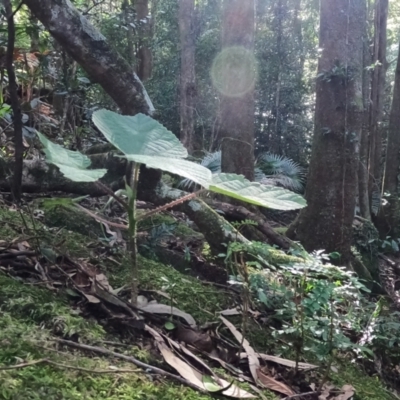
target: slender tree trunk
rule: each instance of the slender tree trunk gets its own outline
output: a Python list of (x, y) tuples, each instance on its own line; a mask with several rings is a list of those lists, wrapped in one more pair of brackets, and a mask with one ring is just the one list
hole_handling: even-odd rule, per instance
[(361, 217), (371, 221), (370, 195), (369, 184), (369, 169), (368, 167), (369, 163), (368, 159), (369, 155), (369, 134), (370, 98), (371, 90), (370, 92), (371, 74), (368, 67), (371, 65), (371, 55), (369, 47), (368, 32), (366, 24), (364, 27), (365, 31), (363, 46), (363, 70), (362, 87), (363, 105), (364, 109), (363, 114), (363, 120), (360, 147), (360, 158), (358, 176), (358, 196), (360, 212)]
[(179, 22), (180, 34), (181, 56), (180, 91), (180, 139), (191, 154), (193, 150), (194, 124), (194, 113), (196, 93), (195, 72), (195, 44), (193, 27), (193, 23), (195, 7), (195, 0), (180, 0), (179, 5)]
[(297, 219), (288, 229), (288, 236), (300, 240), (307, 250), (323, 249), (328, 252), (337, 251), (342, 255), (341, 262), (347, 263), (351, 260), (352, 224), (354, 216), (360, 141), (363, 115), (362, 88), (363, 47), (365, 16), (365, 0), (321, 0), (320, 27), (320, 38), (319, 47), (323, 49), (318, 65), (318, 74), (316, 94), (315, 127), (311, 159), (306, 191), (307, 207), (301, 211)]
[(152, 105), (139, 78), (134, 74), (133, 69), (107, 42), (105, 37), (92, 26), (86, 18), (79, 13), (69, 0), (25, 0), (25, 4), (29, 7), (35, 17), (39, 19), (51, 34), (63, 47), (85, 70), (93, 82), (100, 84), (120, 108), (123, 114), (133, 115), (139, 112), (147, 114), (152, 111)]
[(16, 202), (21, 202), (21, 189), (23, 165), (23, 151), (22, 114), (18, 96), (16, 77), (14, 66), (15, 27), (13, 10), (10, 0), (3, 0), (4, 5), (7, 17), (8, 29), (8, 38), (6, 58), (6, 64), (8, 76), (10, 97), (13, 114), (14, 135), (15, 157), (12, 192)]
[(126, 29), (126, 39), (127, 41), (126, 55), (125, 57), (130, 66), (134, 65), (135, 57), (134, 29), (132, 25), (134, 21), (133, 16), (133, 11), (132, 13), (133, 8), (128, 0), (123, 0), (121, 8), (123, 13), (124, 21)]
[(142, 81), (145, 81), (151, 77), (152, 71), (152, 53), (149, 44), (150, 39), (151, 35), (151, 22), (149, 18), (149, 9), (148, 0), (134, 0), (136, 4), (137, 22), (139, 27), (138, 32), (138, 43), (137, 48), (138, 48), (136, 56), (137, 58), (137, 73), (139, 77)]
[(395, 237), (399, 237), (400, 233), (400, 208), (398, 188), (399, 188), (400, 152), (400, 134), (399, 130), (400, 122), (400, 48), (397, 63), (395, 74), (395, 80), (392, 103), (389, 122), (387, 154), (386, 159), (386, 168), (384, 180), (384, 192), (390, 194), (387, 198), (388, 203), (383, 208), (377, 218), (377, 225), (382, 237), (390, 236)]
[(381, 191), (382, 184), (381, 180), (382, 174), (381, 162), (382, 156), (382, 130), (379, 125), (382, 118), (384, 99), (385, 80), (387, 67), (386, 52), (387, 32), (388, 0), (376, 0), (374, 14), (374, 41), (372, 61), (374, 68), (372, 72), (370, 117), (369, 124), (370, 133), (369, 160), (369, 186), (370, 200), (372, 197), (372, 193), (376, 191), (378, 196)]
[(222, 51), (213, 66), (213, 73), (218, 76), (214, 78), (217, 86), (221, 91), (221, 126), (220, 133), (222, 156), (222, 171), (240, 174), (253, 181), (254, 176), (254, 103), (255, 65), (253, 56), (254, 50), (254, 0), (224, 0), (223, 5)]

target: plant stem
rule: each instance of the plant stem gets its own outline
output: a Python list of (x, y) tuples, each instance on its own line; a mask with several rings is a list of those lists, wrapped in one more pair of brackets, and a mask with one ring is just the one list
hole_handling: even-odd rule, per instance
[(138, 253), (137, 248), (137, 222), (138, 222), (136, 213), (137, 195), (138, 179), (139, 181), (140, 164), (134, 163), (132, 166), (131, 186), (132, 190), (132, 194), (129, 200), (129, 208), (128, 212), (129, 226), (129, 250), (131, 254), (132, 268), (131, 295), (131, 304), (135, 307), (137, 306), (138, 288), (139, 281), (138, 272), (138, 264), (137, 257)]

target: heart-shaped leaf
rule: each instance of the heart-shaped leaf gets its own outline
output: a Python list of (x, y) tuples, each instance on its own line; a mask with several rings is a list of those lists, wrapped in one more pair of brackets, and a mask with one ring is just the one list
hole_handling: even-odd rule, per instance
[(46, 156), (46, 161), (57, 166), (65, 177), (76, 182), (95, 182), (106, 174), (107, 170), (105, 169), (96, 169), (90, 170), (86, 169), (91, 165), (91, 160), (85, 155), (77, 151), (68, 150), (59, 145), (52, 142), (39, 132), (36, 132), (44, 148), (44, 152)]
[(184, 158), (188, 156), (187, 151), (175, 135), (158, 122), (152, 118), (143, 114), (137, 114), (134, 116), (125, 116), (106, 110), (100, 110), (93, 113), (92, 119), (94, 123), (107, 139), (111, 143), (122, 152), (127, 155), (137, 154), (159, 156), (175, 158)]
[(252, 204), (263, 207), (281, 210), (290, 210), (299, 209), (305, 207), (307, 204), (303, 197), (295, 193), (279, 187), (263, 185), (256, 182), (251, 182), (241, 175), (220, 173), (212, 176), (212, 182), (208, 190), (218, 193)]

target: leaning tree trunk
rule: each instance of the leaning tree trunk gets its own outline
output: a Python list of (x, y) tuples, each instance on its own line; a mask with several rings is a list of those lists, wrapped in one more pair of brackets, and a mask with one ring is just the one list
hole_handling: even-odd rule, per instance
[(254, 43), (254, 0), (224, 0), (223, 5), (222, 51), (214, 63), (213, 68), (214, 83), (221, 93), (221, 124), (220, 133), (222, 156), (222, 171), (241, 174), (253, 181), (254, 175), (254, 89), (255, 80)]
[(400, 48), (397, 63), (395, 74), (395, 80), (392, 103), (389, 122), (386, 167), (384, 183), (384, 191), (390, 195), (387, 198), (388, 202), (380, 212), (377, 225), (380, 232), (381, 236), (386, 237), (386, 236), (399, 237), (400, 231), (400, 207), (398, 190), (399, 184), (400, 156), (400, 134), (399, 130), (400, 122)]
[(85, 70), (93, 82), (101, 85), (119, 107), (124, 114), (133, 115), (140, 112), (148, 114), (152, 107), (145, 92), (142, 84), (126, 61), (109, 45), (105, 37), (91, 25), (87, 19), (73, 6), (69, 0), (25, 0), (25, 4), (29, 7), (33, 15), (38, 18), (51, 34), (63, 47)]
[(363, 112), (362, 89), (363, 41), (365, 18), (365, 0), (334, 0), (321, 0), (320, 33), (319, 48), (323, 49), (318, 65), (318, 74), (316, 94), (315, 126), (308, 181), (306, 191), (307, 207), (301, 211), (297, 219), (288, 230), (288, 236), (300, 240), (307, 250), (323, 249), (329, 252), (336, 251), (342, 255), (342, 262), (348, 263), (351, 257), (352, 225), (354, 216), (357, 179), (359, 145)]
[(195, 45), (193, 25), (195, 6), (195, 0), (181, 0), (179, 3), (179, 24), (180, 34), (181, 56), (180, 87), (180, 139), (188, 151), (190, 155), (193, 149), (194, 127), (194, 113), (196, 93), (195, 72)]

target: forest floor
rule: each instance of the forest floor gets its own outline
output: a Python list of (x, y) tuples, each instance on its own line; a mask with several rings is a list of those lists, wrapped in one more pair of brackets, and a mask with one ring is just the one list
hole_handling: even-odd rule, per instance
[[(102, 274), (111, 288), (120, 288), (127, 284), (130, 274), (129, 267), (120, 238), (107, 235), (97, 222), (89, 223), (82, 216), (71, 214), (60, 202), (51, 206), (33, 203), (21, 213), (1, 200), (0, 207), (0, 399), (11, 400), (58, 399), (73, 400), (173, 399), (198, 400), (212, 397), (155, 372), (150, 368), (142, 368), (118, 357), (75, 348), (65, 344), (65, 340), (112, 351), (175, 374), (174, 369), (168, 366), (155, 347), (152, 338), (141, 330), (129, 325), (118, 310), (95, 301), (88, 293), (75, 291), (79, 285), (68, 284), (76, 277), (76, 270), (66, 269), (59, 273), (59, 279), (54, 279), (57, 269), (80, 265), (95, 265), (97, 277)], [(142, 256), (140, 260), (140, 287), (142, 296), (169, 305), (173, 305), (193, 317), (200, 326), (215, 324), (221, 311), (234, 308), (240, 303), (240, 296), (229, 288), (201, 280), (191, 274), (189, 265), (184, 269), (184, 260), (177, 270), (170, 265), (170, 261), (163, 262), (151, 260)], [(388, 400), (396, 398), (376, 376), (370, 376), (360, 364), (354, 363), (344, 354), (337, 354), (328, 369), (328, 382), (336, 389), (350, 384), (355, 390), (354, 400)], [(250, 318), (247, 322), (245, 336), (256, 352), (294, 359), (294, 353), (292, 348), (284, 354), (280, 351), (268, 325)], [(184, 223), (168, 215), (152, 220), (152, 229), (173, 224), (175, 236), (191, 237), (193, 241), (199, 240), (199, 234)], [(261, 399), (280, 399), (286, 396), (267, 388), (254, 393), (251, 384), (235, 379), (237, 385)], [(301, 373), (297, 378), (303, 382), (319, 384), (327, 369), (322, 367)], [(210, 364), (214, 372), (230, 381), (233, 377), (216, 362)], [(286, 376), (286, 382), (293, 383), (289, 378), (293, 371), (271, 367), (276, 376)], [(304, 352), (302, 361), (316, 363), (314, 354)], [(241, 315), (228, 318), (239, 328), (243, 328)], [(148, 240), (143, 248), (148, 256), (153, 251)], [(6, 255), (13, 252), (21, 254), (16, 259)], [(331, 395), (323, 399), (350, 399)], [(153, 325), (160, 325), (160, 320), (150, 318)], [(294, 386), (303, 390), (304, 384), (297, 382)], [(89, 286), (90, 282), (82, 281), (80, 287)], [(34, 253), (37, 248), (41, 248), (41, 257)], [(218, 326), (222, 332), (226, 326)]]

